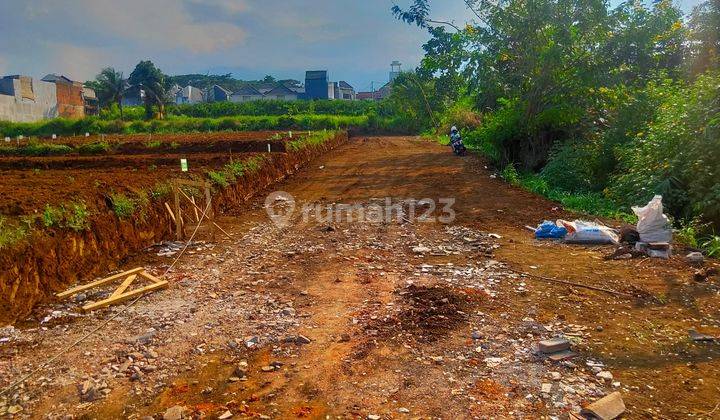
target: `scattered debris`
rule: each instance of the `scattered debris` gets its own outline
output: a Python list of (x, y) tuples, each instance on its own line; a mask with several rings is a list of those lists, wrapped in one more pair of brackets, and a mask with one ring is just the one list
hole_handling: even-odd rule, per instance
[(714, 342), (717, 338), (713, 336), (701, 333), (693, 329), (689, 329), (688, 333), (691, 339), (696, 342)]
[(704, 261), (704, 257), (702, 253), (700, 252), (689, 252), (685, 257), (685, 259), (688, 263), (693, 264), (702, 264)]

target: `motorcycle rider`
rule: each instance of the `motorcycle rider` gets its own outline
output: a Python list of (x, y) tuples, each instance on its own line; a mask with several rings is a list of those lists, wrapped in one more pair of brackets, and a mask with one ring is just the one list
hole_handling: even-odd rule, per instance
[(460, 155), (464, 154), (465, 148), (458, 130), (456, 126), (452, 126), (450, 133), (450, 144), (455, 154)]

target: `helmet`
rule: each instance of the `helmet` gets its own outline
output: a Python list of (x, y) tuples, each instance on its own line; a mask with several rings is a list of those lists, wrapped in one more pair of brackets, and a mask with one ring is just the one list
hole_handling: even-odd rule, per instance
[(456, 126), (452, 126), (451, 131), (452, 132), (456, 132), (458, 131)]

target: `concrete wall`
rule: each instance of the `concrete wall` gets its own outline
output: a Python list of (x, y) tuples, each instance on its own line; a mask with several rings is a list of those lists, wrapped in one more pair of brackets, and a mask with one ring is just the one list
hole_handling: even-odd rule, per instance
[(32, 87), (35, 99), (23, 99), (21, 95), (20, 79), (14, 78), (2, 78), (0, 82), (1, 89), (4, 94), (0, 94), (0, 120), (4, 120), (14, 122), (32, 122), (57, 117), (58, 115), (56, 84), (32, 79)]

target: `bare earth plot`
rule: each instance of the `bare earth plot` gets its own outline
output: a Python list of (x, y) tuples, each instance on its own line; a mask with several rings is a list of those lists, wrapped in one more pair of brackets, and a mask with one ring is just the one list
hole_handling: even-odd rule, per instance
[[(560, 418), (613, 391), (622, 392), (629, 418), (717, 418), (720, 414), (720, 344), (692, 342), (687, 329), (719, 335), (720, 303), (717, 278), (699, 284), (680, 257), (667, 261), (640, 259), (614, 261), (602, 259), (613, 249), (536, 242), (522, 226), (569, 215), (552, 203), (493, 179), (477, 157), (455, 158), (446, 147), (411, 137), (356, 138), (312, 164), (310, 168), (275, 188), (291, 193), (299, 203), (381, 203), (384, 198), (407, 199), (455, 197), (456, 220), (450, 225), (407, 221), (388, 223), (348, 223), (295, 217), (283, 230), (270, 223), (262, 206), (264, 197), (219, 221), (236, 239), (192, 247), (167, 276), (171, 287), (148, 296), (117, 316), (108, 327), (69, 352), (0, 401), (0, 412), (14, 412), (21, 417), (137, 418), (178, 414), (192, 415), (279, 418), (489, 418)], [(80, 316), (75, 301), (46, 307), (44, 323), (28, 322), (2, 332), (0, 346), (0, 385), (4, 387), (120, 310), (122, 305)], [(565, 334), (579, 356), (563, 362), (553, 362), (535, 353), (537, 341)], [(173, 258), (157, 247), (127, 263), (127, 269), (142, 264), (160, 275)], [(640, 296), (631, 298), (522, 277), (517, 272), (554, 277)]]

